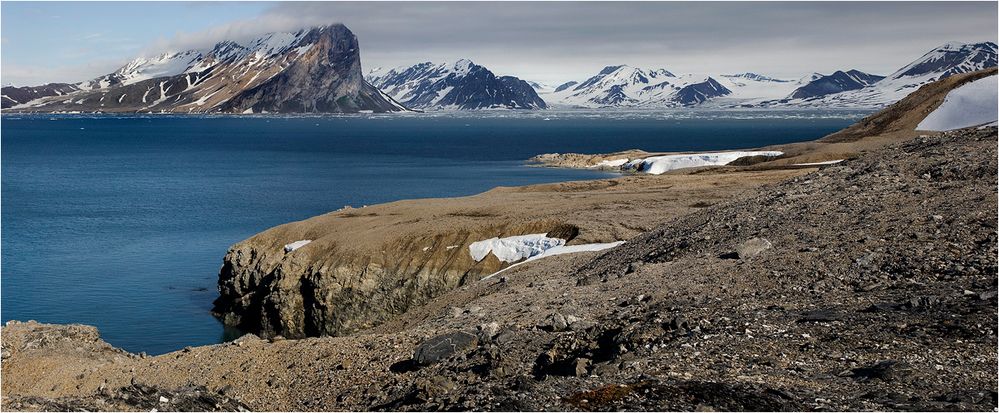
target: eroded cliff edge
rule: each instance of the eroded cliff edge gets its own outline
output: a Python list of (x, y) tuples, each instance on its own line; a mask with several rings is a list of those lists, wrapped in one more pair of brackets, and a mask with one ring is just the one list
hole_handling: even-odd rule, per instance
[[(340, 335), (371, 327), (443, 293), (509, 266), (491, 254), (477, 263), (468, 252), (470, 243), (495, 237), (542, 233), (569, 241), (569, 245), (626, 240), (653, 227), (655, 223), (727, 200), (743, 191), (807, 172), (803, 171), (732, 171), (726, 174), (681, 174), (666, 176), (630, 176), (598, 181), (584, 181), (496, 189), (470, 197), (403, 201), (360, 208), (348, 208), (270, 229), (232, 246), (225, 256), (219, 279), (220, 297), (215, 301), (214, 313), (228, 325), (265, 336), (297, 337), (327, 335)], [(312, 240), (294, 251), (284, 252), (287, 243)]]

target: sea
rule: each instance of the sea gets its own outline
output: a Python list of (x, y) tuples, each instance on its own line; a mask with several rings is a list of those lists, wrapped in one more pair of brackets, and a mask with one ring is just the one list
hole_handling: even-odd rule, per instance
[(868, 113), (855, 111), (680, 110), (672, 111), (568, 111), (371, 114), (332, 116), (35, 115), (3, 114), (0, 121), (0, 318), (10, 320), (87, 324), (98, 327), (105, 340), (128, 351), (160, 354), (192, 346), (219, 343), (240, 333), (227, 329), (210, 314), (219, 269), (228, 246), (273, 226), (318, 215), (350, 205), (355, 207), (405, 199), (472, 195), (495, 187), (614, 177), (608, 172), (535, 167), (525, 163), (532, 155), (554, 152), (602, 153), (636, 148), (652, 151), (699, 151), (748, 148), (815, 139), (851, 124)]

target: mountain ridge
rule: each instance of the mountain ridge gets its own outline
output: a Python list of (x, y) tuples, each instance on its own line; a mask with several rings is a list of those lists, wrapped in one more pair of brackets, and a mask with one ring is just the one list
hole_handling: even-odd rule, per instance
[(546, 109), (547, 105), (530, 83), (513, 76), (498, 76), (484, 66), (478, 65), (467, 59), (460, 59), (452, 64), (446, 63), (437, 64), (426, 62), (390, 69), (384, 72), (369, 72), (367, 80), (393, 98), (409, 107), (428, 110), (523, 109)]
[[(75, 90), (68, 93), (37, 97), (27, 102), (4, 98), (5, 108), (25, 112), (157, 112), (184, 113), (347, 113), (363, 111), (382, 112), (407, 110), (362, 79), (358, 38), (343, 24), (330, 24), (289, 32), (269, 33), (247, 42), (245, 46), (229, 40), (216, 43), (210, 50), (170, 52), (151, 58), (137, 58), (112, 73), (72, 85)], [(18, 88), (4, 88), (4, 96), (10, 96)]]

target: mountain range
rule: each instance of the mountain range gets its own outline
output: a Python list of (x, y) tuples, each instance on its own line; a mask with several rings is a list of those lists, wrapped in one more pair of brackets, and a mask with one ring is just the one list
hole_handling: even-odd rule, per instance
[(683, 75), (677, 75), (665, 69), (642, 69), (625, 65), (607, 66), (595, 75), (582, 81), (570, 81), (552, 89), (542, 87), (538, 92), (550, 106), (592, 108), (618, 107), (651, 108), (701, 106), (724, 107), (837, 107), (873, 108), (885, 106), (901, 99), (924, 84), (950, 76), (996, 66), (996, 44), (991, 42), (968, 44), (950, 42), (934, 49), (888, 76), (881, 76), (856, 70), (838, 71), (827, 75), (816, 73), (797, 79), (780, 79), (756, 73)]
[(449, 64), (426, 62), (387, 70), (375, 69), (362, 76), (358, 38), (341, 23), (288, 32), (270, 33), (246, 42), (223, 41), (206, 50), (188, 50), (135, 59), (114, 72), (81, 83), (53, 83), (32, 87), (4, 86), (0, 100), (4, 109), (22, 112), (161, 112), (184, 113), (332, 113), (442, 110), (582, 108), (764, 107), (877, 108), (896, 102), (924, 84), (956, 74), (997, 66), (995, 42), (963, 44), (954, 41), (940, 46), (889, 75), (881, 76), (853, 69), (826, 74), (814, 73), (798, 79), (782, 79), (757, 73), (717, 74), (677, 74), (664, 68), (643, 69), (624, 65), (606, 66), (595, 75), (553, 87), (512, 76), (502, 76), (465, 58)]
[(547, 107), (545, 102), (540, 98), (531, 84), (512, 76), (497, 76), (489, 70), (466, 59), (462, 59), (452, 64), (436, 64), (429, 62), (420, 63), (409, 67), (400, 67), (383, 72), (378, 68), (369, 73), (366, 80), (409, 108), (438, 110), (449, 109), (543, 109)]
[(2, 92), (3, 107), (26, 112), (160, 112), (187, 113), (319, 113), (372, 111), (387, 112), (406, 109), (363, 79), (357, 37), (341, 23), (292, 32), (270, 33), (242, 44), (231, 41), (218, 42), (212, 49), (165, 53), (152, 58), (138, 58), (112, 73), (87, 81), (74, 84), (53, 84), (29, 88), (3, 87)]

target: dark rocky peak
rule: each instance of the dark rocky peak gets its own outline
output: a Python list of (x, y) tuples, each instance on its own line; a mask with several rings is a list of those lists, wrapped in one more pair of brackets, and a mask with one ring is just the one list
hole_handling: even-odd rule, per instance
[(560, 92), (570, 88), (578, 84), (578, 82), (576, 81), (570, 81), (565, 83), (564, 83), (555, 88), (554, 92)]
[(612, 73), (625, 66), (626, 65), (617, 65), (615, 66), (607, 66), (601, 70), (598, 74), (599, 75), (607, 75)]
[(693, 106), (704, 102), (712, 98), (727, 95), (732, 92), (711, 77), (707, 77), (703, 82), (689, 84), (679, 89), (675, 94), (673, 98), (673, 102), (686, 106)]
[(860, 89), (874, 84), (883, 79), (885, 76), (874, 75), (853, 69), (848, 71), (837, 71), (829, 75), (823, 75), (796, 89), (792, 93), (788, 98), (795, 99), (802, 99), (818, 97), (841, 92)]

